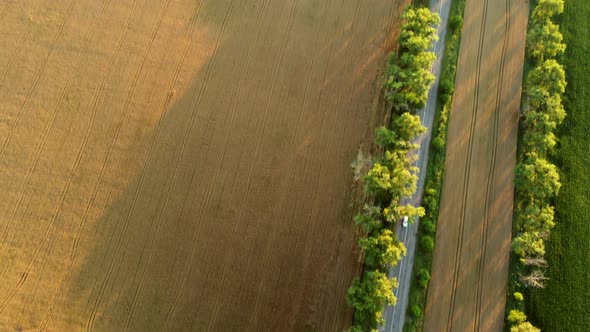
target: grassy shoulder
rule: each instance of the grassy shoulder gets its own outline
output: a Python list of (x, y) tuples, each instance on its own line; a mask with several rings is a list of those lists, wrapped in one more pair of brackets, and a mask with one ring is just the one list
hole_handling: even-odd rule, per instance
[(434, 242), (440, 197), (442, 186), (446, 148), (447, 127), (453, 91), (460, 43), (462, 19), (466, 0), (454, 0), (451, 4), (449, 26), (449, 32), (445, 41), (445, 49), (442, 66), (442, 70), (435, 117), (426, 176), (423, 200), (423, 206), (425, 210), (425, 215), (420, 221), (418, 236), (418, 241), (412, 275), (412, 281), (406, 323), (404, 327), (404, 331), (417, 331), (422, 329), (425, 305), (433, 256)]
[(529, 313), (533, 321), (544, 331), (590, 331), (590, 249), (590, 224), (588, 218), (590, 214), (590, 171), (590, 156), (587, 152), (590, 141), (588, 130), (590, 126), (590, 77), (587, 72), (590, 65), (590, 19), (590, 2), (586, 0), (567, 0), (561, 19), (561, 28), (567, 48), (561, 60), (567, 69), (568, 86), (565, 93), (564, 103), (568, 116), (558, 131), (559, 145), (552, 159), (559, 166), (562, 184), (559, 196), (555, 199), (556, 225), (546, 246), (546, 259), (549, 265), (545, 275), (549, 278), (545, 289), (534, 289), (530, 293)]

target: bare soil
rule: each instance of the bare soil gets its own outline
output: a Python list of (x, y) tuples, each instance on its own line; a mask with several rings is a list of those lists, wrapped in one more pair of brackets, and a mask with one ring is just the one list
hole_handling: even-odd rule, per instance
[(359, 271), (349, 194), (353, 179), (349, 165), (378, 122), (379, 71), (395, 39), (404, 0), (284, 0), (196, 0), (155, 1), (75, 0), (33, 1), (0, 1), (0, 256), (0, 330), (99, 331), (207, 330), (230, 331), (344, 330), (351, 322), (351, 311), (345, 302), (345, 291)]
[(488, 0), (467, 0), (452, 110), (450, 119), (444, 181), (436, 239), (432, 276), (427, 302), (424, 331), (502, 331), (510, 245), (513, 202), (513, 184), (524, 55), (525, 37), (529, 8), (527, 0), (505, 0), (497, 2)]

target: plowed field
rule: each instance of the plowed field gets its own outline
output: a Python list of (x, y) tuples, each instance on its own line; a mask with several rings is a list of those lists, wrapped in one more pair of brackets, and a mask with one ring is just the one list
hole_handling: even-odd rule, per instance
[(161, 0), (99, 0), (22, 1), (0, 0), (0, 281), (0, 331), (37, 330), (64, 331), (91, 330), (114, 331), (192, 330), (234, 331), (343, 330), (350, 324), (351, 313), (343, 295), (359, 270), (349, 196), (352, 179), (349, 164), (378, 121), (378, 73), (393, 42), (405, 0)]
[(524, 0), (467, 0), (449, 129), (444, 181), (437, 232), (432, 275), (427, 304), (424, 331), (502, 331), (511, 233), (511, 222), (513, 206), (513, 184), (524, 53), (526, 28), (529, 10), (528, 2)]

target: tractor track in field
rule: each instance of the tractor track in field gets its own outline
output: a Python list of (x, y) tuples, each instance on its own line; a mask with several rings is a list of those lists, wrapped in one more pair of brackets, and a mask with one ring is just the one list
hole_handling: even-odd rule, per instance
[(353, 178), (348, 165), (382, 116), (377, 95), (386, 55), (393, 47), (403, 8), (410, 0), (373, 0), (370, 7), (353, 0), (288, 0), (281, 2), (266, 0), (180, 0), (156, 2), (69, 0), (62, 3), (5, 1), (0, 6), (0, 31), (9, 48), (3, 50), (0, 71), (0, 166), (4, 223), (0, 227), (0, 273), (5, 281), (0, 286), (0, 329), (53, 331), (136, 330), (346, 330), (353, 314), (345, 299), (346, 290), (360, 269), (354, 249), (356, 242), (349, 192)]
[(495, 110), (493, 116), (493, 126), (494, 130), (493, 137), (493, 147), (492, 158), (486, 186), (485, 210), (483, 227), (482, 242), (482, 250), (480, 254), (480, 264), (478, 268), (478, 276), (476, 304), (475, 331), (481, 331), (481, 321), (483, 282), (486, 258), (488, 235), (488, 227), (490, 216), (491, 193), (496, 167), (496, 160), (498, 149), (499, 120), (504, 78), (504, 69), (506, 52), (509, 38), (510, 24), (510, 0), (506, 0), (507, 11), (505, 28), (504, 41), (502, 49), (499, 77), (499, 85), (496, 100)]
[[(479, 94), (479, 83), (481, 71), (481, 65), (487, 17), (487, 12), (489, 0), (484, 0), (482, 19), (481, 23), (479, 41), (479, 46), (477, 56), (477, 65), (475, 83), (473, 107), (471, 113), (472, 115), (468, 135), (469, 139), (468, 146), (468, 153), (465, 160), (464, 173), (463, 197), (461, 203), (461, 213), (459, 221), (460, 225), (460, 231), (457, 236), (457, 249), (454, 258), (454, 265), (452, 289), (457, 288), (458, 275), (460, 270), (461, 263), (462, 245), (464, 237), (465, 223), (465, 217), (467, 206), (467, 202), (471, 164), (471, 160), (473, 152), (473, 135), (477, 121), (477, 117)], [(455, 310), (456, 292), (452, 292), (451, 303), (449, 310), (446, 330), (451, 332), (453, 323), (453, 315)]]
[[(504, 302), (492, 297), (505, 293), (507, 264), (509, 256), (513, 190), (513, 171), (516, 161), (516, 141), (521, 88), (521, 81), (524, 59), (524, 42), (529, 3), (518, 0), (506, 0), (501, 7), (493, 6), (486, 0), (467, 0), (465, 12), (465, 20), (458, 66), (456, 86), (450, 118), (447, 155), (437, 231), (437, 244), (434, 255), (431, 284), (429, 288), (425, 318), (425, 330), (461, 331), (466, 330), (483, 331), (500, 330), (502, 326)], [(455, 260), (451, 266), (444, 266), (450, 256)], [(444, 314), (434, 308), (448, 307)], [(462, 183), (460, 191), (454, 190), (458, 183)], [(479, 30), (473, 30), (476, 24), (480, 26)]]

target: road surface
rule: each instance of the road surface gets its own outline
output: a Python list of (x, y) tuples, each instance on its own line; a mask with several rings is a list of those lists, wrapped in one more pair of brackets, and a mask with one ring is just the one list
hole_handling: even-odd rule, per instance
[[(442, 20), (437, 32), (438, 40), (433, 47), (436, 55), (436, 60), (431, 70), (436, 78), (429, 91), (428, 99), (426, 107), (418, 112), (422, 120), (422, 124), (427, 128), (426, 132), (416, 140), (420, 145), (417, 163), (419, 170), (418, 184), (416, 192), (410, 201), (415, 207), (421, 204), (428, 159), (428, 155), (434, 117), (444, 49), (444, 42), (446, 35), (451, 0), (430, 0), (430, 11), (439, 13)], [(389, 277), (396, 277), (399, 283), (395, 293), (398, 305), (386, 307), (383, 314), (386, 323), (379, 330), (388, 332), (403, 331), (405, 316), (407, 309), (416, 244), (416, 236), (418, 229), (419, 220), (405, 228), (400, 223), (396, 223), (396, 236), (404, 243), (407, 249), (407, 254), (396, 266), (389, 269)]]

